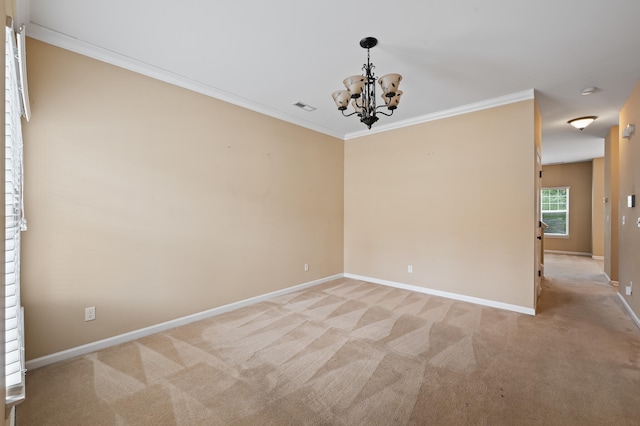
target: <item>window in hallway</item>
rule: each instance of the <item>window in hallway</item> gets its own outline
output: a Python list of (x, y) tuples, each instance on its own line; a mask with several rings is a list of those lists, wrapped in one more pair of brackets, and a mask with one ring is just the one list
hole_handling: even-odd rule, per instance
[(569, 187), (557, 187), (555, 188), (543, 188), (541, 191), (541, 198), (542, 220), (549, 226), (545, 231), (546, 235), (569, 236)]

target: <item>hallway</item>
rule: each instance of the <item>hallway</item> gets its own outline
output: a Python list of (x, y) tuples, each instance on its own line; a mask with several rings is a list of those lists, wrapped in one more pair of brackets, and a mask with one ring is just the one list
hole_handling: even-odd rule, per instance
[[(586, 327), (585, 332), (592, 333), (597, 330), (604, 332), (625, 332), (640, 335), (640, 331), (631, 318), (617, 295), (618, 288), (610, 285), (609, 281), (597, 261), (585, 256), (562, 255), (545, 253), (545, 278), (542, 283), (542, 293), (538, 302), (538, 317), (572, 322), (571, 329), (576, 330)], [(640, 348), (637, 349), (636, 358), (640, 357)]]
[(587, 281), (603, 283), (608, 284), (609, 281), (603, 271), (602, 261), (595, 260), (586, 256), (579, 256), (549, 253), (544, 254), (546, 279), (560, 280)]

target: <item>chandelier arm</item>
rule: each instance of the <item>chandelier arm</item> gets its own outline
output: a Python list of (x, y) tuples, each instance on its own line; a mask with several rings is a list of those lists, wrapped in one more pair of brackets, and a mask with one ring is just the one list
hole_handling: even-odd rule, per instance
[[(376, 114), (381, 114), (387, 116), (392, 116), (394, 111), (395, 110), (391, 110), (391, 113), (389, 114), (379, 110), (376, 110)], [(380, 107), (376, 107), (378, 108), (382, 108), (385, 106), (378, 106)]]
[(344, 110), (341, 110), (343, 116), (348, 117), (349, 117), (356, 114), (358, 112), (356, 111), (352, 112), (348, 114), (345, 114)]

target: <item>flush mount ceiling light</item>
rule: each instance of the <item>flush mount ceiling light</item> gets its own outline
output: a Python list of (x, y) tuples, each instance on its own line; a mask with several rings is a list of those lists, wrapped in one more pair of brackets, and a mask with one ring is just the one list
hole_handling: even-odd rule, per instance
[(570, 120), (567, 123), (580, 130), (582, 130), (591, 124), (595, 121), (597, 117), (595, 116), (584, 116), (586, 117), (581, 117)]
[[(360, 117), (360, 121), (366, 125), (370, 129), (373, 124), (378, 120), (377, 114), (381, 114), (387, 116), (391, 116), (398, 105), (403, 92), (398, 90), (398, 86), (403, 77), (399, 74), (388, 74), (383, 76), (378, 79), (373, 74), (374, 65), (370, 63), (370, 48), (375, 47), (379, 41), (373, 37), (365, 37), (360, 42), (360, 46), (367, 50), (367, 63), (362, 66), (365, 75), (357, 75), (346, 78), (343, 82), (347, 90), (340, 90), (333, 93), (332, 96), (338, 108), (346, 118), (355, 114)], [(375, 100), (376, 88), (375, 86), (376, 78), (381, 86), (384, 105), (376, 106), (376, 98)], [(345, 115), (345, 113), (350, 101), (355, 111)], [(390, 113), (386, 113), (378, 109), (386, 107)]]

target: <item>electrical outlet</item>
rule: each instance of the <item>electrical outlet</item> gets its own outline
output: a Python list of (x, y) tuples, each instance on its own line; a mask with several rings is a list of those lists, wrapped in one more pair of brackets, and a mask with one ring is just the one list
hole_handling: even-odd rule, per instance
[(634, 283), (630, 282), (631, 283), (627, 286), (626, 287), (626, 294), (627, 296), (631, 296), (632, 294), (632, 284)]
[(306, 263), (304, 265), (304, 270), (305, 272), (309, 271), (309, 265), (310, 264)]
[(85, 321), (91, 321), (96, 319), (96, 308), (94, 307), (88, 307), (86, 308), (85, 309)]
[(413, 267), (412, 265), (408, 265), (408, 273), (413, 273)]

